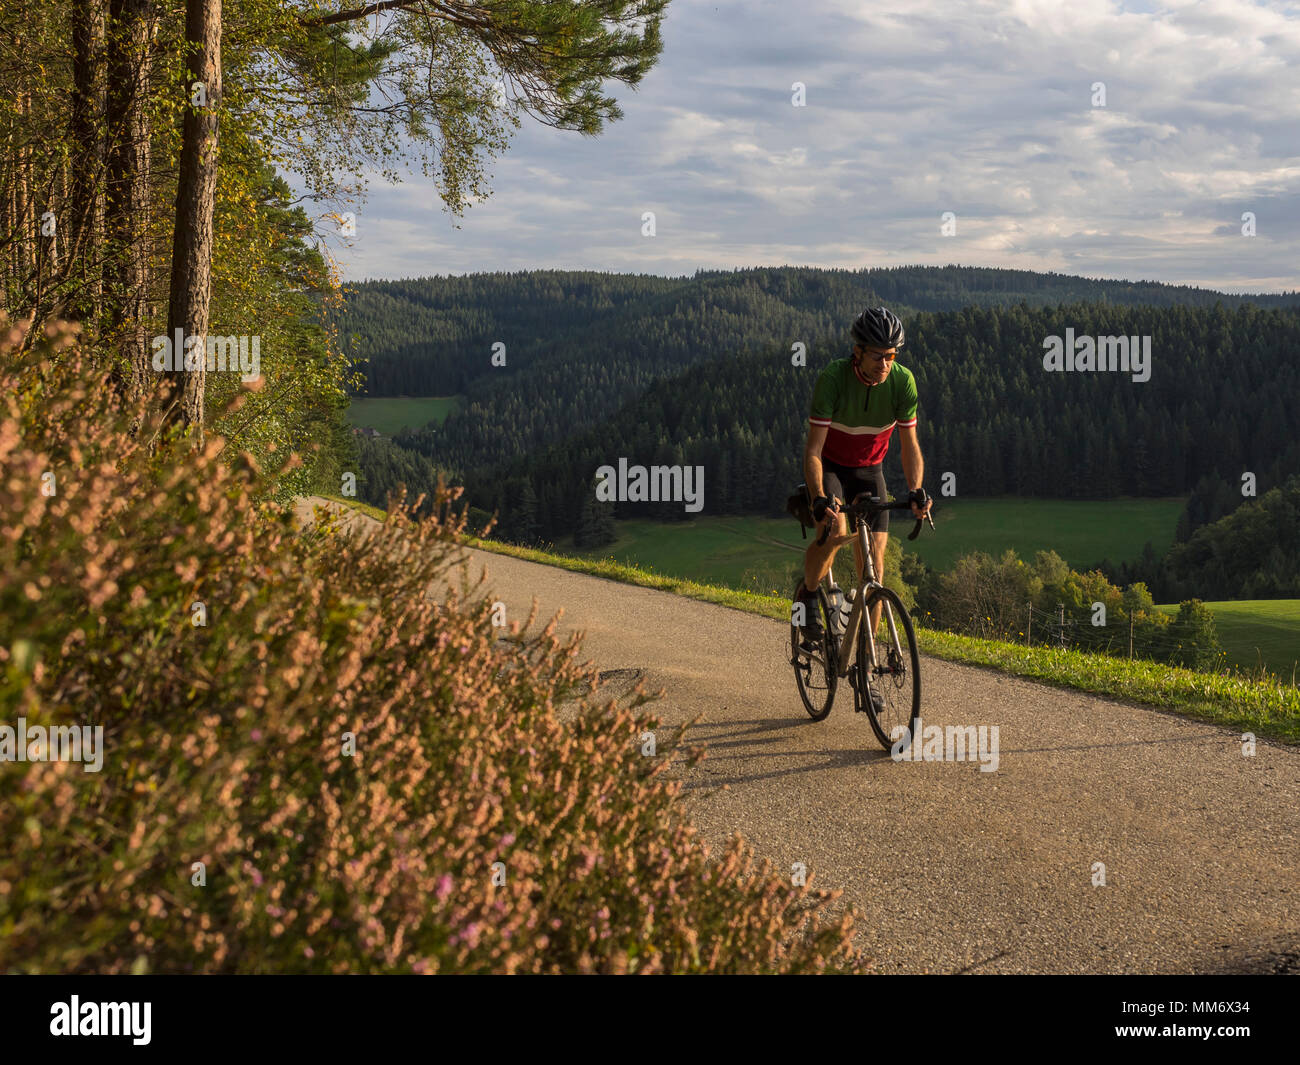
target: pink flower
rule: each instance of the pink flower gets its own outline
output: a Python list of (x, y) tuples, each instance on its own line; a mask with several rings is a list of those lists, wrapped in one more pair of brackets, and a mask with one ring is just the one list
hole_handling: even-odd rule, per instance
[(436, 886), (435, 893), (437, 899), (441, 901), (447, 897), (452, 891), (454, 884), (453, 878), (448, 874), (444, 874), (438, 881)]

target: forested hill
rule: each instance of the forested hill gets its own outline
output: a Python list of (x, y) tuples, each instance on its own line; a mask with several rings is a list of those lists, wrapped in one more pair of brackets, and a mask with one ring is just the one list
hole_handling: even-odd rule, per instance
[[(1248, 298), (1148, 282), (1101, 281), (1056, 274), (949, 266), (852, 271), (786, 267), (703, 273), (683, 278), (586, 272), (535, 271), (361, 283), (357, 287), (339, 324), (342, 336), (355, 338), (357, 355), (367, 361), (368, 395), (465, 395), (466, 401), (439, 435), (455, 447), (433, 454), (434, 460), (461, 470), (509, 462), (597, 425), (658, 381), (715, 359), (819, 340), (821, 359), (845, 346), (848, 322), (866, 305), (884, 303), (905, 315), (978, 305), (1043, 307), (1080, 299), (1121, 306), (1241, 306)], [(1300, 305), (1300, 293), (1249, 298), (1260, 305)], [(505, 366), (491, 364), (496, 344), (504, 345)]]
[[(1260, 306), (1300, 306), (1300, 293), (1241, 296), (1161, 283), (1087, 279), (1063, 274), (956, 266), (907, 267), (852, 271), (789, 267), (704, 272), (681, 278), (590, 272), (538, 271), (362, 282), (351, 286), (346, 310), (338, 323), (343, 337), (354, 337), (354, 351), (367, 365), (369, 395), (434, 395), (460, 393), (475, 379), (498, 379), (558, 356), (575, 363), (608, 361), (618, 350), (666, 347), (663, 363), (683, 365), (745, 350), (755, 336), (781, 341), (787, 331), (820, 334), (840, 325), (868, 303), (883, 303), (903, 314), (978, 306), (1044, 306), (1083, 301), (1125, 305), (1234, 307), (1250, 301)], [(490, 364), (491, 346), (499, 341), (508, 347), (505, 370)]]
[(1154, 574), (1137, 566), (1117, 568), (1128, 579), (1140, 579), (1158, 583), (1172, 600), (1195, 596), (1212, 599), (1300, 598), (1300, 474), (1280, 486), (1263, 493), (1257, 500), (1249, 500), (1225, 518), (1200, 528), (1185, 542), (1175, 545)]
[[(1262, 494), (1300, 466), (1300, 310), (1242, 308), (1130, 307), (1092, 303), (1049, 308), (970, 309), (912, 316), (903, 362), (916, 376), (920, 397), (920, 426), (932, 491), (945, 471), (955, 474), (957, 495), (969, 498), (1009, 494), (1104, 499), (1117, 495), (1164, 496), (1194, 492), (1202, 523), (1239, 504), (1242, 473), (1253, 473)], [(798, 474), (809, 399), (819, 369), (846, 352), (842, 330), (808, 338), (808, 366), (793, 366), (788, 345), (770, 340), (746, 354), (710, 362), (653, 384), (611, 416), (538, 452), (521, 447), (513, 423), (461, 421), (462, 433), (426, 432), (400, 437), (400, 442), (463, 476), (474, 505), (501, 512), (506, 536), (555, 538), (575, 531), (597, 467), (626, 457), (630, 463), (703, 465), (706, 513), (776, 513)], [(1043, 368), (1044, 337), (1064, 335), (1068, 328), (1077, 334), (1151, 337), (1150, 380), (1114, 372), (1049, 372)], [(681, 504), (619, 503), (619, 516), (683, 518)], [(540, 419), (561, 406), (524, 376), (519, 396)], [(497, 434), (500, 448), (478, 449), (484, 434)], [(899, 485), (895, 446), (891, 485)]]

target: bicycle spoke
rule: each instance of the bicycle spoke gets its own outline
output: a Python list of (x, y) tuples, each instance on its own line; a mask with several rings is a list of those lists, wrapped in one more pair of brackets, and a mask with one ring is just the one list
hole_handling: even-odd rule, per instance
[[(870, 688), (862, 697), (862, 707), (867, 712), (877, 738), (887, 750), (892, 747), (895, 731), (913, 728), (916, 715), (919, 711), (919, 662), (912, 625), (895, 593), (882, 588), (872, 596), (881, 603), (885, 634), (875, 645), (877, 661), (873, 667), (865, 659), (866, 639), (860, 641), (860, 655), (865, 663), (859, 667)], [(879, 708), (871, 696), (872, 691), (879, 700)]]
[(830, 615), (824, 595), (819, 595), (817, 609), (821, 612), (825, 637), (815, 650), (807, 650), (801, 645), (802, 633), (799, 628), (791, 625), (791, 659), (800, 696), (806, 710), (814, 720), (821, 720), (826, 717), (832, 707), (838, 678), (834, 665), (834, 650), (825, 641), (833, 639)]

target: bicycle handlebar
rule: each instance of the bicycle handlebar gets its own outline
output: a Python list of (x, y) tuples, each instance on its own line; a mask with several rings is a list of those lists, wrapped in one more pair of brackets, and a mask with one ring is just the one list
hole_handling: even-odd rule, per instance
[[(884, 511), (893, 510), (910, 510), (912, 506), (911, 500), (895, 500), (887, 503), (877, 502), (869, 497), (860, 499), (853, 503), (843, 504), (836, 509), (852, 514), (861, 519), (869, 519)], [(921, 530), (923, 521), (928, 521), (932, 529), (934, 529), (933, 519), (927, 514), (925, 519), (917, 519), (912, 531), (907, 537), (909, 541), (916, 540)], [(823, 546), (830, 533), (830, 522), (828, 521), (817, 541), (818, 546)]]

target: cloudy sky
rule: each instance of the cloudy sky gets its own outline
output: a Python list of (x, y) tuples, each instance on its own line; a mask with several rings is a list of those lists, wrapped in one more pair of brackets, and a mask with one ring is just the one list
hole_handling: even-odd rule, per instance
[[(506, 153), (491, 164), (493, 194), (452, 225), (429, 182), (415, 172), (399, 185), (373, 181), (350, 247), (334, 248), (349, 279), (541, 268), (586, 269), (680, 275), (699, 269), (788, 264), (851, 268), (949, 262), (1195, 284), (1233, 291), (1300, 289), (1300, 4), (1227, 0), (1120, 3), (1103, 0), (672, 0), (665, 23), (663, 58), (636, 91), (614, 86), (626, 117), (595, 139), (549, 129), (527, 118)], [(1254, 212), (1257, 236), (1242, 236), (1243, 212)], [(641, 235), (645, 211), (656, 214), (656, 235)], [(806, 86), (806, 107), (791, 104), (796, 81)], [(944, 211), (956, 215), (956, 234), (941, 233)], [(1104, 83), (1105, 106), (1093, 106), (1096, 82)]]

